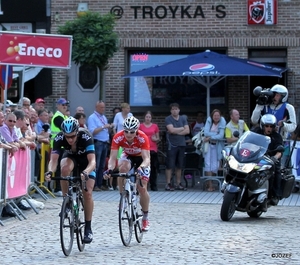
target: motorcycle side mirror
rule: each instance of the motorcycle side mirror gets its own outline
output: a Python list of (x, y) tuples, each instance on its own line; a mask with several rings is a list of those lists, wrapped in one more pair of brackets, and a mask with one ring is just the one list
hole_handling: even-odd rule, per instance
[(239, 132), (238, 131), (234, 131), (233, 134), (234, 137), (238, 138), (239, 136)]

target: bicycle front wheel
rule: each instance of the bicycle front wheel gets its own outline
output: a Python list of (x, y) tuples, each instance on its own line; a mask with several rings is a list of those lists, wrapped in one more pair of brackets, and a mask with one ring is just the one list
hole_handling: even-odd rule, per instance
[(131, 212), (129, 202), (129, 197), (127, 192), (123, 191), (121, 195), (119, 207), (119, 229), (121, 240), (124, 246), (128, 246), (130, 243), (132, 237), (133, 227), (133, 221), (131, 216)]
[(69, 256), (71, 252), (73, 244), (74, 236), (74, 211), (72, 201), (70, 197), (66, 196), (63, 201), (62, 208), (61, 206), (60, 221), (60, 238), (62, 250), (65, 256)]
[(142, 241), (143, 236), (142, 225), (142, 219), (143, 215), (142, 211), (137, 209), (137, 203), (131, 208), (135, 207), (135, 210), (131, 210), (133, 211), (134, 221), (134, 226), (135, 236), (138, 243), (141, 243)]
[(76, 237), (78, 249), (81, 253), (84, 250), (85, 244), (83, 241), (84, 237), (85, 220), (84, 215), (84, 207), (82, 194), (76, 199), (78, 208), (77, 211), (79, 212), (75, 213), (76, 219), (75, 217), (76, 229)]

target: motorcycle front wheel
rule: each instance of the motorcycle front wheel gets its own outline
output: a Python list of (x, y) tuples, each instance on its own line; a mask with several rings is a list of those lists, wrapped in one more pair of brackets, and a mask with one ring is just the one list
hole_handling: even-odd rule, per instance
[(236, 193), (230, 193), (226, 191), (225, 191), (222, 205), (221, 207), (220, 216), (223, 221), (228, 221), (232, 218), (234, 214), (236, 209), (235, 204), (236, 199), (237, 195)]

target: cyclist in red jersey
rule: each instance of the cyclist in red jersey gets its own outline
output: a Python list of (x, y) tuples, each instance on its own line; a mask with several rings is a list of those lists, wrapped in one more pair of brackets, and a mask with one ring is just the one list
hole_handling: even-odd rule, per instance
[[(148, 137), (145, 133), (138, 129), (140, 124), (138, 119), (132, 116), (125, 119), (123, 125), (124, 130), (120, 131), (114, 135), (112, 140), (110, 156), (108, 163), (108, 169), (103, 174), (105, 179), (109, 178), (111, 173), (115, 168), (119, 148), (122, 147), (123, 151), (118, 161), (118, 169), (120, 173), (128, 173), (133, 167), (136, 171), (138, 176), (141, 180), (142, 187), (137, 180), (137, 186), (140, 196), (140, 203), (143, 213), (143, 231), (149, 231), (149, 223), (148, 216), (150, 197), (146, 187), (149, 180), (150, 172), (150, 146)], [(118, 177), (118, 183), (120, 190), (120, 194), (123, 190), (123, 179)]]

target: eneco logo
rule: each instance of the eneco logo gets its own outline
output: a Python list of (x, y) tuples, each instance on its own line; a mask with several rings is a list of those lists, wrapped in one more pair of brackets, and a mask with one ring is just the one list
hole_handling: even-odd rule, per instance
[(189, 67), (190, 70), (193, 71), (199, 71), (204, 72), (213, 70), (215, 67), (214, 65), (206, 63), (201, 63), (199, 64), (195, 64)]
[(18, 38), (14, 36), (13, 40), (9, 41), (9, 46), (6, 51), (9, 56), (15, 56), (15, 60), (16, 62), (20, 62), (21, 61), (21, 57), (19, 56), (28, 56), (35, 57), (35, 56), (39, 57), (58, 58), (62, 57), (62, 51), (60, 48), (44, 47), (40, 47), (28, 46), (28, 48), (26, 43), (18, 43)]

